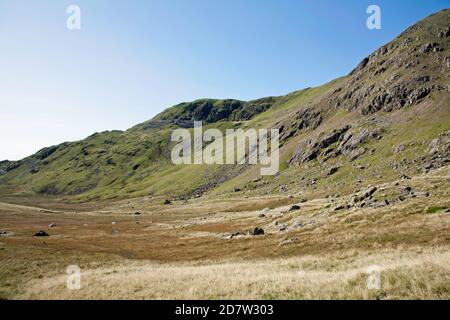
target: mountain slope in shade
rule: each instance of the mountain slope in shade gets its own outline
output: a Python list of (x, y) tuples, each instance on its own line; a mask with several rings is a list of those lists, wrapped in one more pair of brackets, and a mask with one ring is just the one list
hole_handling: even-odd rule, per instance
[[(117, 131), (97, 133), (81, 141), (65, 143), (44, 149), (18, 162), (0, 161), (0, 193), (4, 195), (36, 194), (62, 196), (83, 200), (147, 196), (155, 198), (230, 195), (236, 195), (236, 191), (247, 194), (271, 194), (286, 191), (321, 190), (332, 193), (337, 188), (343, 190), (431, 170), (448, 165), (450, 152), (450, 11), (445, 10), (431, 16), (409, 28), (396, 39), (382, 47), (365, 59), (348, 75), (317, 88), (310, 88), (279, 97), (271, 97), (250, 101), (204, 99), (178, 105), (168, 109), (153, 119), (138, 125), (125, 132)], [(203, 120), (206, 126), (224, 130), (228, 128), (279, 128), (281, 133), (281, 173), (273, 177), (259, 178), (259, 168), (246, 166), (173, 166), (170, 160), (170, 133), (177, 127), (192, 128), (193, 120)]]

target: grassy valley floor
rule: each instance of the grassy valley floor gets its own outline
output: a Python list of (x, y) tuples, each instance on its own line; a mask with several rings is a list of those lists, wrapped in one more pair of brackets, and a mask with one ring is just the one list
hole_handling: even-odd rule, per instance
[[(266, 299), (450, 299), (450, 178), (448, 166), (430, 173), (357, 190), (350, 194), (322, 196), (313, 193), (246, 198), (198, 199), (163, 205), (144, 198), (100, 203), (77, 204), (46, 199), (0, 198), (0, 299)], [(80, 290), (68, 290), (66, 268), (70, 265), (78, 265), (82, 272)], [(368, 290), (367, 285), (367, 268), (376, 265), (381, 269), (381, 290)], [(38, 230), (47, 231), (48, 237), (33, 237)], [(264, 235), (251, 235), (256, 227), (264, 229)]]

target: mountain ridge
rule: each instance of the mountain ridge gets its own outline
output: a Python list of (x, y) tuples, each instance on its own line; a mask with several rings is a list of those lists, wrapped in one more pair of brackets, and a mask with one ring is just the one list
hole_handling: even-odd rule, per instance
[[(106, 198), (146, 196), (159, 197), (195, 197), (207, 194), (233, 194), (234, 190), (269, 193), (279, 192), (279, 186), (293, 182), (298, 175), (305, 179), (294, 185), (295, 189), (314, 188), (320, 179), (325, 184), (341, 183), (345, 185), (352, 184), (344, 172), (351, 172), (355, 161), (374, 163), (382, 168), (385, 164), (381, 154), (391, 159), (403, 156), (414, 157), (414, 152), (424, 156), (428, 155), (429, 144), (438, 139), (440, 159), (432, 163), (444, 165), (448, 150), (446, 140), (441, 138), (449, 129), (450, 55), (449, 51), (450, 11), (443, 10), (417, 23), (361, 61), (348, 75), (315, 88), (308, 88), (282, 96), (243, 101), (232, 99), (200, 99), (190, 102), (184, 102), (167, 109), (153, 118), (124, 131), (108, 131), (94, 134), (80, 141), (68, 142), (40, 150), (35, 154), (18, 161), (0, 161), (0, 194), (38, 194), (50, 196), (69, 196), (83, 201)], [(228, 128), (279, 128), (281, 133), (282, 174), (263, 180), (265, 185), (260, 184), (253, 168), (234, 166), (175, 167), (170, 162), (170, 131), (177, 127), (191, 128), (194, 120), (204, 121), (205, 126), (224, 130)], [(423, 145), (407, 147), (397, 139), (400, 134), (419, 134), (415, 139), (423, 140)], [(311, 166), (315, 167), (306, 177), (302, 172)], [(407, 126), (415, 123), (418, 132), (412, 132)], [(324, 177), (324, 171), (329, 173), (332, 167), (337, 171)], [(404, 150), (397, 152), (390, 152), (397, 147)], [(416, 113), (417, 119), (408, 117)], [(405, 172), (412, 168), (405, 167)], [(352, 179), (359, 180), (351, 174)]]

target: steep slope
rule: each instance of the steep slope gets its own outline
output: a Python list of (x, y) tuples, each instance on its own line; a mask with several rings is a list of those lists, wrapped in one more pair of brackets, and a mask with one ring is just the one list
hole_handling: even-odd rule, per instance
[[(37, 194), (69, 196), (82, 200), (105, 198), (146, 196), (163, 197), (217, 196), (236, 195), (235, 189), (247, 194), (265, 194), (314, 190), (329, 192), (396, 178), (403, 175), (413, 174), (447, 165), (449, 161), (450, 99), (450, 11), (446, 10), (433, 15), (411, 27), (390, 43), (382, 47), (361, 62), (349, 75), (317, 88), (309, 88), (281, 97), (272, 97), (251, 101), (202, 99), (170, 108), (153, 119), (138, 125), (125, 132), (115, 131), (95, 134), (82, 141), (67, 143), (44, 149), (20, 162), (0, 162), (0, 194)], [(193, 120), (203, 120), (207, 126), (224, 130), (228, 128), (279, 128), (281, 133), (282, 172), (274, 177), (259, 178), (259, 168), (247, 166), (173, 166), (170, 161), (170, 133), (177, 127), (192, 128)]]

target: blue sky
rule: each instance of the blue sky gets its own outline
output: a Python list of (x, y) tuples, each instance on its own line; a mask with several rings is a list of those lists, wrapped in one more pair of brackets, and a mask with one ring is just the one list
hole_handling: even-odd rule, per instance
[[(354, 0), (338, 1), (304, 0), (121, 0), (0, 0), (0, 124), (0, 159), (16, 160), (31, 154), (45, 146), (81, 139), (95, 132), (116, 129), (126, 129), (152, 117), (166, 108), (177, 103), (205, 97), (251, 99), (272, 95), (281, 95), (306, 87), (319, 85), (346, 74), (364, 57), (396, 36), (410, 25), (436, 11), (450, 6), (450, 0), (425, 1), (421, 0), (374, 1)], [(366, 29), (366, 9), (371, 4), (380, 5), (382, 12), (382, 30), (371, 30)], [(71, 31), (66, 28), (66, 8), (72, 4), (80, 5), (82, 30)]]

